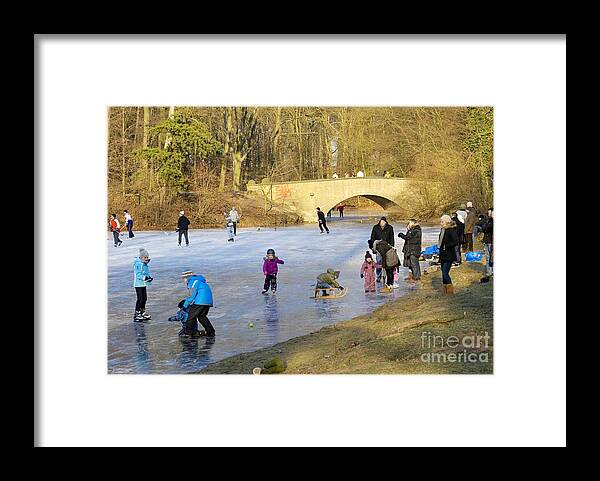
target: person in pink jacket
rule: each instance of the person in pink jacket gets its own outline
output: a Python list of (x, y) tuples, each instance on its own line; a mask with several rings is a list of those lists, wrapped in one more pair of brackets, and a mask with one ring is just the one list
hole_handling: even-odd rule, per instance
[(366, 250), (365, 259), (361, 267), (360, 274), (361, 278), (364, 278), (364, 286), (365, 292), (375, 292), (375, 269), (383, 267), (382, 266), (374, 262), (371, 253)]
[(284, 264), (284, 261), (280, 259), (275, 255), (275, 251), (272, 249), (267, 249), (267, 255), (264, 259), (263, 268), (263, 273), (265, 276), (265, 280), (263, 288), (262, 294), (266, 294), (270, 287), (272, 292), (275, 293), (277, 289), (277, 284), (278, 264)]

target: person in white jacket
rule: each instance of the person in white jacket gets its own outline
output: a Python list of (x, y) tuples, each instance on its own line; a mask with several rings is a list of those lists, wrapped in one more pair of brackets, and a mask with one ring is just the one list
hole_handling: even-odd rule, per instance
[(233, 224), (233, 231), (235, 237), (237, 234), (237, 224), (238, 224), (240, 220), (240, 216), (235, 207), (234, 208), (233, 206), (228, 215), (229, 220), (230, 219)]

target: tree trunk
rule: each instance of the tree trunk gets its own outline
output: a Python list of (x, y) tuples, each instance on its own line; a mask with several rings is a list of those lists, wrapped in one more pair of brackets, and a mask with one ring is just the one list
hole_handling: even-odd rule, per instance
[(226, 168), (226, 161), (227, 157), (223, 156), (221, 159), (221, 167), (220, 172), (219, 189), (220, 191), (224, 191), (225, 189), (226, 173), (227, 166)]
[[(165, 140), (164, 146), (164, 150), (167, 150), (170, 145), (172, 141), (172, 136), (169, 134), (168, 134)], [(168, 116), (171, 120), (174, 116), (175, 110), (175, 108), (176, 107), (172, 106), (170, 107), (169, 108), (169, 114)]]
[(247, 156), (247, 153), (243, 154), (239, 152), (233, 152), (232, 156), (233, 162), (233, 191), (241, 191), (241, 181), (242, 167), (243, 163)]
[(150, 111), (149, 107), (143, 107), (143, 136), (142, 147), (147, 149), (148, 145), (148, 133), (150, 117)]

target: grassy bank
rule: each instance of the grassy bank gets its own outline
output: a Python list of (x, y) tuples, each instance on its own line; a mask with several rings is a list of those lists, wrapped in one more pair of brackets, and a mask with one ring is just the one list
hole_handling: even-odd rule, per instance
[(133, 215), (135, 230), (141, 231), (148, 230), (171, 230), (176, 227), (179, 210), (184, 210), (191, 223), (192, 229), (223, 227), (225, 222), (224, 213), (229, 212), (234, 205), (241, 216), (241, 227), (285, 226), (299, 224), (303, 222), (299, 215), (289, 207), (281, 205), (265, 205), (261, 199), (242, 193), (208, 191), (198, 193), (172, 194), (168, 198), (150, 197), (139, 199), (135, 196), (123, 196), (117, 192), (109, 193), (108, 202), (108, 212), (116, 214), (123, 221), (122, 213), (125, 208)]
[[(461, 267), (453, 268), (450, 273), (455, 286), (455, 296), (444, 296), (441, 292), (441, 273), (437, 270), (424, 274), (420, 286), (407, 295), (385, 304), (369, 314), (323, 328), (319, 331), (250, 353), (241, 354), (210, 365), (199, 374), (250, 374), (253, 368), (262, 366), (271, 359), (278, 357), (287, 363), (285, 374), (490, 374), (493, 370), (493, 281), (483, 284), (478, 283), (484, 272), (484, 265), (476, 263), (463, 263)], [(489, 344), (485, 348), (482, 338), (480, 347), (471, 347), (471, 340), (489, 333)], [(449, 336), (456, 336), (459, 347), (441, 346), (441, 339), (447, 341)], [(456, 356), (463, 352), (463, 362), (450, 361), (452, 354)], [(464, 351), (472, 356), (478, 362), (464, 362)]]

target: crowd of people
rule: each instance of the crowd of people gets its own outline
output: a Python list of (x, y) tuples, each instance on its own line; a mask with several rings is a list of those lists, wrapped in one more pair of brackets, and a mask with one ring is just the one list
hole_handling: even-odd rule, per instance
[[(358, 170), (357, 172), (351, 171), (345, 173), (343, 178), (362, 178), (367, 177), (366, 173), (362, 170)], [(374, 177), (378, 177), (391, 178), (392, 176), (390, 172), (386, 170), (382, 173), (377, 169), (372, 176)], [(332, 179), (339, 179), (340, 175), (335, 171), (332, 175)]]
[[(400, 266), (408, 269), (408, 275), (404, 280), (408, 283), (418, 283), (421, 279), (420, 260), (423, 252), (421, 227), (416, 219), (409, 219), (405, 232), (398, 232), (397, 237), (403, 239), (402, 256), (398, 255), (395, 244), (394, 228), (383, 215), (372, 228), (363, 262), (360, 268), (360, 276), (364, 281), (364, 292), (369, 293), (376, 292), (376, 284), (383, 283), (380, 292), (386, 294), (398, 287)], [(442, 293), (454, 294), (454, 287), (450, 274), (451, 267), (462, 264), (462, 253), (473, 252), (475, 240), (481, 235), (486, 257), (485, 275), (480, 282), (487, 282), (493, 274), (493, 208), (489, 208), (485, 214), (478, 213), (470, 201), (452, 213), (442, 215), (440, 221), (440, 231), (437, 244), (442, 281)], [(211, 337), (215, 335), (215, 330), (207, 316), (213, 304), (212, 291), (205, 278), (188, 270), (183, 277), (190, 296), (179, 302), (177, 315), (169, 320), (179, 320), (183, 326), (179, 334), (183, 336), (197, 337), (202, 334)], [(146, 248), (140, 248), (138, 255), (133, 262), (134, 286), (136, 295), (134, 322), (146, 322), (152, 317), (146, 312), (147, 290), (153, 280), (149, 269), (150, 257)], [(274, 249), (268, 249), (263, 260), (264, 285), (261, 293), (276, 292), (279, 266), (285, 262), (277, 257)], [(338, 280), (341, 271), (330, 268), (316, 278), (316, 292), (322, 289), (322, 295), (331, 297), (330, 290), (344, 290)], [(134, 237), (132, 216), (125, 209), (124, 214), (125, 225), (122, 229), (116, 214), (111, 214), (109, 224), (115, 247), (122, 245), (119, 233), (126, 228), (130, 239)], [(188, 230), (191, 224), (184, 211), (180, 211), (176, 230), (178, 234), (178, 246), (185, 238), (185, 245), (189, 246)], [(241, 216), (234, 207), (225, 216), (230, 242), (236, 235)], [(324, 213), (317, 207), (317, 219), (321, 233), (330, 233)], [(337, 208), (343, 218), (343, 203)], [(204, 333), (199, 332), (198, 324), (203, 325)]]

